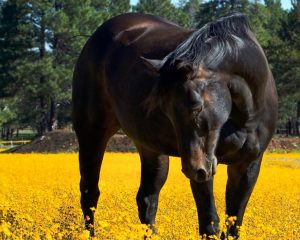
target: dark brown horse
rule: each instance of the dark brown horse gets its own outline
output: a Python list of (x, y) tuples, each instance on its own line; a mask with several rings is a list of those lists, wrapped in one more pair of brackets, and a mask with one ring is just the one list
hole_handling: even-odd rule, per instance
[(198, 212), (200, 234), (216, 235), (219, 231), (219, 220), (216, 210), (213, 192), (213, 178), (218, 163), (228, 164), (228, 178), (226, 190), (226, 215), (238, 217), (236, 223), (227, 230), (231, 236), (238, 236), (237, 226), (241, 226), (245, 209), (259, 173), (262, 157), (274, 131), (277, 114), (277, 97), (273, 78), (263, 51), (251, 31), (246, 17), (239, 13), (234, 13), (204, 26), (198, 30), (184, 29), (171, 22), (155, 16), (138, 14), (125, 14), (114, 18), (104, 23), (90, 38), (84, 47), (79, 58), (74, 72), (73, 91), (73, 120), (80, 147), (79, 154), (81, 181), (80, 179), (81, 204), (87, 227), (93, 235), (94, 216), (91, 208), (96, 207), (100, 192), (98, 188), (99, 173), (107, 141), (120, 127), (134, 141), (140, 155), (141, 163), (141, 180), (136, 199), (141, 223), (154, 225), (158, 203), (159, 193), (165, 182), (168, 174), (169, 156), (181, 156), (182, 171), (189, 179)]

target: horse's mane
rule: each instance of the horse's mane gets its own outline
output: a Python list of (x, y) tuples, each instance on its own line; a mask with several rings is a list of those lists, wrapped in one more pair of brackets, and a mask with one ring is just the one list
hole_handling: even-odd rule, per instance
[(181, 44), (171, 53), (166, 57), (165, 62), (172, 65), (176, 59), (180, 59), (184, 62), (198, 67), (201, 63), (207, 67), (214, 66), (221, 62), (228, 55), (235, 58), (238, 56), (239, 50), (241, 50), (245, 44), (245, 41), (252, 39), (249, 34), (250, 26), (247, 18), (243, 13), (234, 12), (219, 19), (208, 23), (198, 30), (193, 33), (188, 39)]

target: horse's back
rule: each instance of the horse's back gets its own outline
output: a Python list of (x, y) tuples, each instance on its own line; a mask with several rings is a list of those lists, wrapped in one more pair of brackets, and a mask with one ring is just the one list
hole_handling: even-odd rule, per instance
[[(142, 53), (151, 53), (154, 47), (162, 49), (168, 45), (165, 41), (173, 37), (176, 37), (179, 33), (187, 31), (176, 24), (159, 17), (151, 15), (147, 15), (135, 13), (129, 13), (117, 16), (103, 23), (95, 32), (88, 41), (82, 52), (88, 51), (89, 57), (91, 53), (99, 60), (104, 54), (109, 55), (110, 52), (121, 46), (129, 46), (134, 45)], [(158, 45), (159, 43), (163, 45)]]

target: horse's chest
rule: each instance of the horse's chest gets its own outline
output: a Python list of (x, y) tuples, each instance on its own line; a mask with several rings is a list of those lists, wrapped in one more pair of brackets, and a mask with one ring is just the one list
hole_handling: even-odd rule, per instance
[(224, 126), (221, 131), (217, 149), (216, 154), (220, 163), (229, 164), (240, 160), (244, 160), (246, 158), (250, 159), (251, 158), (255, 159), (261, 150), (260, 140), (257, 131), (255, 128), (251, 130), (244, 128), (236, 128), (232, 122), (228, 121)]

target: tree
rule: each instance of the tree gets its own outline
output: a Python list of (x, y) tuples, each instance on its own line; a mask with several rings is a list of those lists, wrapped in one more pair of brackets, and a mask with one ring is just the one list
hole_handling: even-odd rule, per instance
[(12, 74), (15, 70), (16, 66), (15, 61), (21, 57), (27, 56), (27, 49), (32, 48), (31, 34), (27, 34), (30, 27), (27, 16), (28, 14), (28, 9), (23, 5), (19, 3), (22, 1), (13, 0), (8, 1), (1, 1), (0, 28), (0, 98), (5, 97), (12, 96), (16, 90), (16, 80)]
[(128, 0), (110, 0), (109, 7), (110, 13), (111, 11), (112, 16), (115, 16), (120, 14), (125, 13), (130, 11), (130, 1)]
[(0, 99), (0, 119), (1, 133), (1, 137), (7, 140), (11, 137), (11, 133), (13, 132), (14, 127), (16, 127), (15, 122), (16, 118), (16, 114), (14, 110), (13, 109), (14, 103), (12, 102), (16, 99), (14, 98), (7, 98), (3, 99), (4, 98)]
[(297, 104), (300, 100), (300, 68), (299, 64), (300, 60), (300, 0), (292, 0), (292, 9), (288, 12), (286, 20), (283, 22), (280, 34), (282, 41), (281, 53), (274, 64), (277, 69), (277, 74), (276, 78), (279, 96), (279, 119), (281, 123), (285, 122), (289, 119), (296, 118)]
[(32, 48), (32, 43), (29, 20), (28, 16), (29, 12), (24, 3), (24, 1), (9, 0), (11, 1), (1, 1), (0, 4), (1, 9), (0, 12), (0, 123), (2, 136), (8, 139), (12, 132), (12, 129), (21, 127), (21, 123), (18, 121), (18, 117), (16, 109), (16, 106), (19, 99), (15, 93), (20, 89), (15, 74), (18, 64), (18, 59), (25, 58), (30, 55), (27, 50)]
[(136, 7), (135, 6), (135, 11), (142, 13), (156, 15), (165, 18), (178, 24), (182, 26), (187, 27), (189, 24), (189, 20), (188, 15), (181, 10), (181, 9), (177, 8), (172, 4), (170, 0), (140, 0)]
[(249, 3), (248, 0), (229, 0), (231, 1), (225, 0), (209, 0), (211, 1), (204, 2), (195, 17), (198, 24), (198, 27), (201, 27), (208, 22), (218, 19), (218, 18), (227, 14), (234, 11), (246, 12), (246, 9)]
[(179, 8), (188, 15), (189, 21), (188, 25), (190, 26), (188, 27), (195, 27), (197, 26), (197, 22), (196, 17), (197, 13), (200, 9), (201, 4), (202, 0), (181, 0), (179, 4)]
[[(22, 36), (27, 36), (32, 40), (30, 46), (22, 46), (21, 50), (27, 54), (19, 54), (13, 60), (16, 69), (7, 71), (10, 74), (4, 77), (5, 81), (10, 81), (8, 76), (12, 76), (15, 81), (14, 86), (18, 86), (14, 95), (20, 102), (12, 108), (16, 114), (19, 122), (36, 128), (39, 134), (53, 130), (57, 122), (57, 116), (61, 116), (60, 111), (70, 116), (70, 110), (71, 98), (71, 87), (73, 67), (83, 45), (87, 39), (104, 20), (108, 19), (110, 15), (107, 12), (108, 6), (108, 2), (96, 0), (86, 1), (82, 0), (50, 1), (35, 0), (27, 1), (19, 1), (7, 0), (6, 4), (14, 4), (21, 8), (26, 10), (17, 23), (10, 27), (14, 30), (20, 28), (20, 22), (26, 22), (27, 28), (22, 32)], [(17, 50), (15, 46), (5, 46), (2, 51)], [(8, 44), (9, 38), (4, 36), (2, 44)], [(70, 117), (66, 116), (59, 119), (70, 119)], [(3, 62), (7, 61), (7, 57), (3, 57)], [(4, 5), (1, 10), (4, 11)]]
[(266, 8), (267, 7), (258, 1), (254, 1), (253, 3), (249, 4), (248, 9), (247, 7), (246, 14), (247, 14), (250, 21), (250, 24), (255, 35), (263, 49), (267, 49), (266, 48), (272, 37), (270, 34), (270, 30), (269, 32), (267, 28), (271, 20), (271, 15), (270, 11)]

